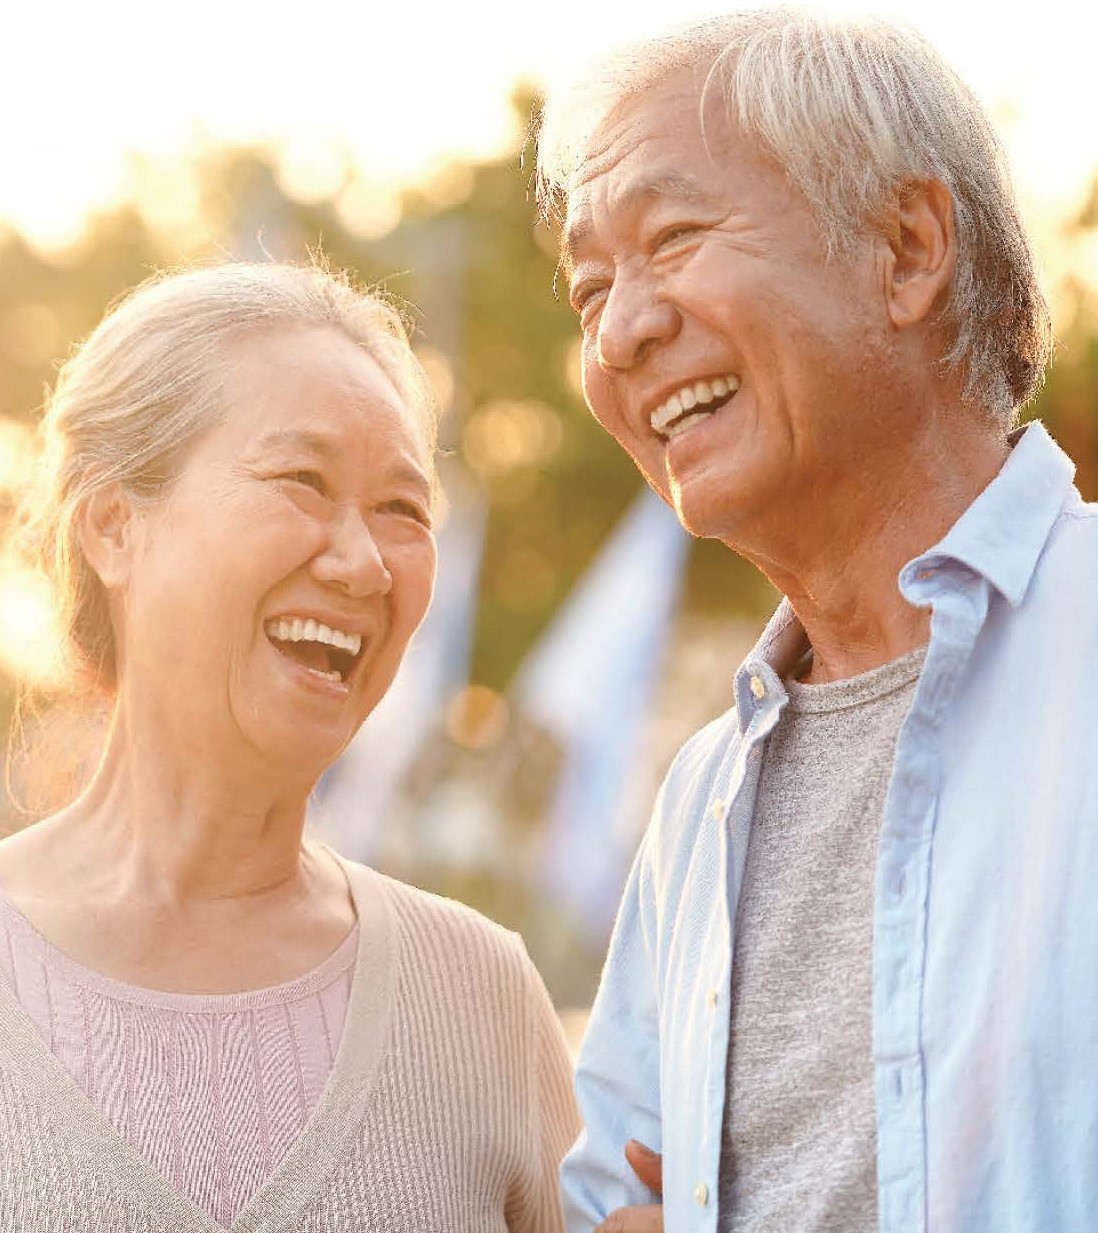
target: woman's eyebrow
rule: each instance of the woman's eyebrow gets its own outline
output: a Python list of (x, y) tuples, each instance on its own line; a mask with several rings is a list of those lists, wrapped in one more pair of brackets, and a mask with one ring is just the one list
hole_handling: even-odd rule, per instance
[(336, 458), (340, 452), (334, 441), (325, 435), (307, 430), (287, 429), (270, 433), (260, 439), (256, 447), (258, 452), (275, 451), (281, 449), (294, 448), (324, 458)]

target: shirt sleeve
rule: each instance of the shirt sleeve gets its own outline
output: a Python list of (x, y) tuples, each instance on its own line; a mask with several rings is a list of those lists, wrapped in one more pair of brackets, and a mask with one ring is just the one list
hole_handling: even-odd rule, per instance
[(659, 1199), (636, 1178), (623, 1155), (628, 1139), (636, 1139), (656, 1151), (662, 1151), (660, 1108), (658, 1011), (653, 921), (654, 905), (648, 856), (649, 830), (633, 864), (611, 940), (607, 960), (578, 1058), (576, 1088), (584, 1128), (561, 1169), (563, 1203), (568, 1233), (588, 1233), (612, 1211), (621, 1206), (657, 1203)]

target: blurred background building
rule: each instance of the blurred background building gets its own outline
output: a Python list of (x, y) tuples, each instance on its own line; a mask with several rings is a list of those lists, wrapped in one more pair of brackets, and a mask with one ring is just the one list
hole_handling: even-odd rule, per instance
[[(116, 296), (159, 267), (219, 258), (300, 259), (316, 249), (415, 306), (417, 346), (441, 396), (445, 502), (438, 597), (392, 692), (317, 791), (315, 827), (344, 852), (432, 890), (459, 897), (523, 933), (560, 1006), (584, 1005), (594, 988), (618, 894), (660, 776), (683, 738), (729, 704), (732, 671), (776, 599), (767, 583), (716, 545), (690, 542), (583, 408), (578, 381), (578, 329), (554, 283), (555, 238), (534, 219), (530, 139), (538, 74), (607, 42), (719, 6), (638, 4), (632, 17), (568, 0), (532, 19), (514, 8), (415, 9), (415, 25), (328, 1), (309, 7), (298, 30), (268, 26), (270, 11), (195, 3), (168, 20), (117, 0), (90, 11), (45, 5), (9, 16), (0, 112), (0, 510), (9, 511), (28, 469), (35, 415), (58, 364)], [(1054, 370), (1034, 408), (1076, 460), (1083, 494), (1098, 498), (1098, 148), (1087, 88), (1098, 22), (1065, 0), (1060, 23), (1043, 7), (1040, 27), (924, 3), (914, 18), (991, 103), (1009, 143), (1046, 272), (1059, 345)], [(47, 596), (38, 580), (0, 568), (0, 724), (10, 716), (17, 673), (48, 685), (55, 667)], [(75, 718), (63, 745), (75, 768), (87, 724)], [(3, 804), (4, 827), (24, 824), (10, 795)], [(29, 793), (16, 768), (14, 795)]]

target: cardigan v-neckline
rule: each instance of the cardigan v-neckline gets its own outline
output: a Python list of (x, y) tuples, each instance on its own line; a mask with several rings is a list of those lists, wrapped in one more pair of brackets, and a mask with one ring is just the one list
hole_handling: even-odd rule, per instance
[(293, 1226), (294, 1218), (315, 1195), (338, 1161), (346, 1140), (362, 1122), (383, 1053), (394, 1001), (399, 944), (395, 918), (381, 877), (366, 867), (339, 860), (349, 884), (359, 926), (358, 945), (345, 1024), (331, 1072), (317, 1102), (300, 1133), (269, 1178), (227, 1227), (194, 1204), (102, 1118), (44, 1041), (6, 981), (0, 980), (0, 1028), (11, 1065), (40, 1087), (48, 1106), (45, 1112), (74, 1154), (85, 1158), (101, 1179), (119, 1186), (146, 1206), (148, 1213), (176, 1233), (269, 1233)]

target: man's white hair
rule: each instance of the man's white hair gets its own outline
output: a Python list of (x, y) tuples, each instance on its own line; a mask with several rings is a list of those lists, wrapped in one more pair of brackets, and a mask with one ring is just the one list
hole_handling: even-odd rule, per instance
[(780, 8), (717, 17), (652, 38), (606, 57), (546, 102), (539, 139), (537, 192), (544, 216), (559, 220), (567, 210), (569, 187), (601, 125), (617, 111), (669, 77), (693, 72), (699, 90), (699, 124), (719, 102), (724, 116), (779, 165), (812, 207), (831, 251), (839, 254), (883, 221), (888, 204), (910, 184), (929, 179), (941, 180), (952, 196), (958, 256), (952, 287), (938, 319), (945, 342), (943, 369), (960, 377), (965, 399), (1008, 423), (1039, 386), (1051, 352), (1051, 328), (1031, 249), (1016, 202), (1004, 151), (983, 106), (921, 35), (876, 19), (836, 19)]

